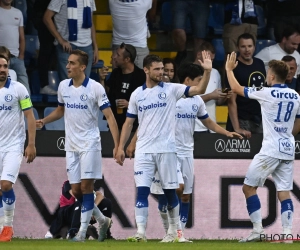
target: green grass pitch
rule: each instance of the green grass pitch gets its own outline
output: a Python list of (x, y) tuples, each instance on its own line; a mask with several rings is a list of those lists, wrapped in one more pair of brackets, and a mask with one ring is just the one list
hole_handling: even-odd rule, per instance
[(160, 243), (156, 240), (149, 240), (148, 242), (138, 243), (130, 243), (123, 240), (107, 240), (103, 242), (98, 242), (94, 240), (88, 240), (84, 243), (78, 242), (74, 243), (67, 240), (45, 240), (23, 239), (13, 239), (12, 242), (0, 242), (0, 249), (7, 250), (53, 250), (100, 250), (98, 249), (105, 250), (153, 250), (151, 249), (160, 250), (178, 250), (182, 249), (187, 250), (213, 250), (217, 249), (224, 250), (241, 250), (245, 249), (256, 250), (256, 249), (263, 250), (267, 250), (278, 249), (282, 250), (291, 249), (299, 249), (300, 243), (295, 241), (293, 244), (275, 244), (266, 242), (248, 243), (239, 243), (235, 240), (196, 240), (192, 243)]

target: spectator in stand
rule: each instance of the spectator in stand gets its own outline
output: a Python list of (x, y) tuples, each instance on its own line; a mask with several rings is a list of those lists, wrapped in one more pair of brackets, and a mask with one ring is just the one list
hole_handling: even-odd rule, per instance
[[(225, 101), (231, 97), (232, 93), (228, 88), (224, 93), (222, 92), (221, 77), (219, 73), (216, 69), (212, 68), (210, 78), (205, 93), (201, 97), (205, 104), (207, 112), (210, 118), (216, 123), (216, 105), (221, 105), (225, 103)], [(194, 63), (200, 65), (199, 60), (203, 61), (202, 56), (202, 52), (205, 51), (209, 53), (212, 61), (215, 57), (215, 49), (212, 44), (208, 42), (203, 42), (200, 46), (196, 52), (197, 54)], [(195, 131), (205, 133), (216, 133), (213, 131), (204, 126), (200, 119), (195, 119)]]
[(300, 84), (299, 79), (297, 79), (294, 77), (297, 70), (297, 66), (295, 58), (291, 56), (284, 56), (281, 60), (285, 62), (289, 67), (289, 72), (288, 74), (285, 82), (288, 87), (295, 90), (299, 95), (300, 91)]
[(45, 13), (43, 19), (47, 27), (55, 38), (55, 42), (58, 62), (58, 70), (61, 81), (68, 78), (66, 66), (68, 62), (69, 55), (72, 50), (78, 49), (87, 53), (89, 60), (84, 74), (89, 78), (92, 66), (92, 64), (98, 63), (98, 49), (96, 39), (95, 27), (93, 23), (92, 12), (96, 10), (95, 4), (94, 0), (81, 1), (73, 0), (51, 0)]
[(26, 88), (30, 95), (30, 89), (29, 85), (28, 78), (24, 62), (25, 44), (25, 40), (23, 20), (23, 16), (21, 11), (11, 6), (12, 0), (0, 0), (0, 46), (4, 46), (8, 48), (11, 54), (10, 63), (10, 69), (13, 69), (17, 74), (17, 81), (23, 84)]
[[(146, 76), (144, 70), (135, 65), (134, 63), (136, 56), (136, 51), (135, 47), (129, 44), (122, 43), (116, 51), (115, 56), (113, 60), (116, 67), (112, 72), (108, 80), (105, 81), (106, 75), (100, 72), (101, 83), (105, 86), (112, 110), (118, 125), (119, 130), (121, 130), (126, 118), (127, 109), (129, 100), (132, 93), (136, 88), (143, 85), (146, 80)], [(137, 120), (133, 125), (133, 131), (137, 130), (138, 124)]]
[(297, 68), (298, 68), (296, 72), (295, 77), (300, 74), (300, 55), (298, 51), (297, 50), (300, 43), (300, 30), (298, 29), (294, 26), (287, 26), (283, 32), (279, 43), (272, 45), (261, 50), (255, 57), (261, 59), (264, 63), (267, 71), (269, 61), (274, 60), (281, 60), (283, 56), (288, 55), (293, 56), (295, 59), (297, 64)]
[[(251, 138), (251, 133), (263, 133), (262, 123), (262, 119), (260, 105), (257, 100), (251, 100), (233, 93), (230, 99), (228, 99), (228, 110), (229, 114), (226, 126), (227, 130), (239, 133), (247, 138)], [(250, 34), (247, 33), (240, 35), (237, 41), (237, 46), (239, 54), (237, 58), (238, 63), (237, 67), (233, 71), (237, 80), (242, 86), (251, 87), (256, 87), (260, 88), (264, 85), (266, 73), (263, 61), (253, 56), (255, 49), (255, 38)], [(225, 79), (225, 87), (230, 88), (227, 77)]]
[(255, 10), (255, 3), (259, 1), (246, 0), (244, 1), (229, 0), (225, 0), (225, 18), (224, 22), (223, 35), (222, 35), (225, 52), (227, 54), (237, 50), (236, 46), (238, 37), (243, 34), (247, 33), (251, 34), (254, 38), (254, 44), (255, 44), (257, 33), (257, 27), (258, 21), (257, 16)]
[(172, 5), (173, 21), (172, 19), (173, 29), (172, 33), (174, 44), (177, 50), (177, 54), (175, 59), (175, 63), (179, 66), (185, 60), (187, 56), (186, 43), (187, 38), (185, 28), (186, 30), (186, 21), (188, 17), (190, 18), (193, 32), (194, 40), (194, 51), (203, 43), (206, 36), (207, 30), (207, 26), (209, 14), (209, 0), (172, 0)]
[(149, 50), (147, 44), (147, 40), (149, 33), (146, 16), (148, 11), (152, 8), (152, 4), (156, 6), (156, 0), (141, 0), (137, 1), (117, 0), (109, 0), (109, 6), (113, 21), (113, 32), (112, 49), (113, 51), (117, 49), (121, 43), (130, 44), (136, 48), (136, 58), (134, 63), (140, 68), (143, 68), (143, 59), (149, 54)]
[(179, 80), (177, 74), (177, 67), (173, 59), (169, 58), (165, 58), (163, 59), (164, 71), (164, 76), (167, 76), (168, 78), (168, 82), (179, 83)]
[(49, 85), (48, 78), (48, 71), (51, 70), (51, 65), (55, 59), (55, 47), (53, 43), (55, 39), (46, 26), (43, 21), (43, 17), (46, 10), (51, 0), (45, 0), (41, 1), (35, 1), (33, 9), (34, 9), (33, 14), (33, 18), (32, 20), (35, 27), (38, 32), (38, 35), (40, 46), (38, 57), (38, 70), (40, 82), (40, 94), (56, 95), (57, 91), (53, 90)]
[[(8, 59), (8, 63), (10, 63), (11, 54), (9, 50), (4, 46), (0, 46), (0, 55), (1, 55)], [(8, 78), (9, 78), (14, 81), (17, 81), (17, 76), (16, 72), (12, 69), (9, 69)]]

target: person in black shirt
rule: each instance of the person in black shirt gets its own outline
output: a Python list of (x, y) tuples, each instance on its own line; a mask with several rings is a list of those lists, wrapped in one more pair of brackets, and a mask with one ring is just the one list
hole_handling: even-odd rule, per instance
[[(229, 131), (234, 131), (243, 135), (247, 138), (251, 138), (251, 133), (262, 133), (262, 121), (260, 105), (256, 100), (252, 100), (233, 94), (229, 100), (228, 98), (228, 108), (229, 116), (227, 121), (226, 128)], [(252, 57), (255, 50), (255, 41), (253, 36), (247, 32), (238, 37), (237, 44), (239, 54), (237, 58), (238, 63), (237, 67), (233, 71), (235, 76), (240, 85), (248, 87), (260, 87), (264, 86), (266, 73), (264, 64), (262, 60)], [(226, 88), (230, 88), (228, 81), (226, 76), (225, 81)]]
[[(144, 70), (137, 67), (134, 62), (136, 55), (136, 50), (134, 46), (128, 44), (122, 43), (116, 52), (113, 58), (113, 62), (117, 68), (113, 70), (108, 80), (105, 81), (105, 86), (109, 100), (111, 104), (111, 108), (117, 122), (119, 130), (121, 130), (126, 118), (126, 114), (130, 97), (133, 91), (138, 87), (143, 85), (146, 80), (146, 76)], [(133, 126), (133, 132), (138, 128), (138, 123), (136, 120)], [(104, 79), (105, 77), (99, 76)]]

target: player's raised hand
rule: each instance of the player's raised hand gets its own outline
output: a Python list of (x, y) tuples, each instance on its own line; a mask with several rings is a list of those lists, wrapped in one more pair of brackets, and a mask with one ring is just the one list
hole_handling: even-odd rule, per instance
[(227, 58), (225, 66), (226, 71), (231, 71), (236, 68), (237, 64), (238, 66), (238, 61), (236, 59), (236, 54), (237, 53), (233, 52), (232, 53), (227, 55)]
[(198, 60), (200, 64), (203, 68), (205, 70), (212, 70), (212, 61), (209, 53), (204, 50), (203, 52), (202, 50), (202, 60)]
[(242, 138), (244, 137), (240, 134), (235, 132), (228, 132), (227, 137), (232, 138), (244, 139)]
[(36, 127), (37, 129), (41, 129), (44, 125), (44, 123), (42, 119), (38, 119), (40, 120), (36, 120)]
[(122, 166), (123, 166), (123, 164), (125, 160), (125, 155), (124, 150), (118, 149), (117, 153), (115, 158), (117, 163)]
[(29, 163), (33, 162), (34, 158), (35, 160), (36, 154), (36, 150), (35, 146), (31, 145), (28, 145), (25, 150), (25, 154), (26, 162)]

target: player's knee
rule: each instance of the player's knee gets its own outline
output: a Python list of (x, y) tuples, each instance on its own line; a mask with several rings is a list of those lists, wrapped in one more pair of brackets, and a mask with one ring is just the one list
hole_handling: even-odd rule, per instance
[(190, 194), (183, 194), (181, 198), (181, 201), (187, 203), (190, 201)]
[(12, 189), (12, 182), (4, 180), (2, 180), (1, 183), (1, 190), (5, 192), (6, 192)]
[(166, 214), (167, 210), (168, 202), (166, 196), (164, 195), (158, 195), (158, 208), (161, 212), (165, 212)]
[(164, 192), (166, 196), (168, 203), (168, 210), (169, 210), (177, 206), (179, 202), (176, 193), (175, 189), (163, 189)]
[(148, 207), (148, 197), (150, 193), (150, 188), (148, 187), (137, 187), (137, 196), (136, 207), (140, 208), (143, 207)]
[(179, 188), (176, 189), (176, 193), (179, 199), (181, 199), (181, 198), (183, 194), (184, 188), (184, 184), (179, 184)]

